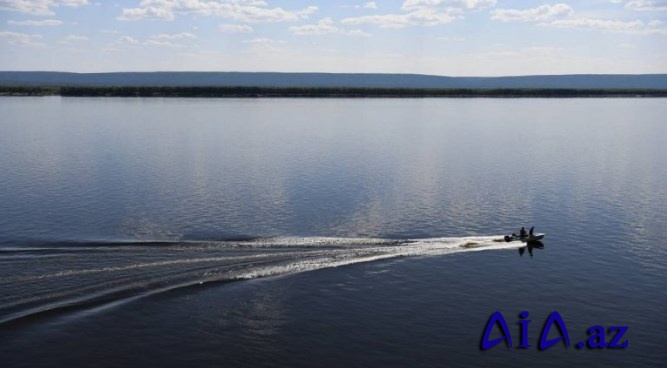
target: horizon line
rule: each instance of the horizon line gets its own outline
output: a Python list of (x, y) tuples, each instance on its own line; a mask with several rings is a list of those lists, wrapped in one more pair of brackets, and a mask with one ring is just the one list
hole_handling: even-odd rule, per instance
[(558, 74), (532, 74), (510, 75), (496, 75), (492, 76), (474, 75), (457, 76), (449, 75), (414, 73), (397, 73), (367, 72), (314, 72), (310, 71), (306, 72), (264, 71), (237, 71), (233, 70), (227, 71), (213, 71), (215, 70), (199, 71), (194, 70), (188, 71), (158, 70), (150, 71), (113, 71), (91, 72), (56, 71), (52, 70), (0, 70), (0, 73), (56, 73), (79, 74), (116, 74), (127, 73), (131, 74), (148, 73), (223, 73), (254, 74), (318, 74), (341, 75), (398, 75), (421, 76), (451, 78), (509, 78), (532, 77), (549, 77), (572, 76), (652, 76), (667, 75), (667, 72), (659, 73), (580, 73)]

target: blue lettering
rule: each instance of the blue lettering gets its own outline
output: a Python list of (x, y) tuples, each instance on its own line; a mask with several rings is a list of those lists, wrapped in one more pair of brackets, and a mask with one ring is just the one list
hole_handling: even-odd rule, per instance
[(603, 348), (607, 346), (605, 339), (605, 328), (602, 326), (593, 326), (589, 328), (588, 332), (590, 336), (587, 341), (589, 348)]
[[(564, 322), (562, 318), (558, 312), (554, 310), (550, 315), (543, 328), (540, 340), (539, 347), (540, 350), (545, 350), (557, 343), (559, 340), (564, 339), (567, 347), (570, 347), (570, 341), (568, 333)], [(551, 327), (554, 323), (557, 326), (561, 335), (562, 336), (549, 340), (547, 340)]]
[(619, 345), (618, 344), (619, 341), (623, 336), (628, 329), (628, 326), (610, 326), (609, 331), (611, 333), (615, 331), (617, 332), (612, 339), (608, 346), (610, 348), (626, 348), (629, 344), (627, 339), (623, 344)]
[[(484, 350), (489, 349), (494, 346), (501, 342), (502, 340), (506, 340), (507, 347), (512, 347), (512, 342), (508, 327), (504, 318), (500, 312), (496, 311), (490, 318), (486, 326), (484, 334), (482, 340), (481, 345), (481, 349)], [(489, 339), (491, 332), (496, 323), (498, 323), (502, 330), (502, 337), (496, 339), (491, 341)]]
[[(521, 336), (521, 344), (517, 347), (522, 348), (528, 348), (532, 346), (528, 343), (528, 324), (532, 321), (530, 320), (519, 320), (518, 322), (521, 326), (520, 334)], [(520, 314), (520, 318), (526, 318), (530, 315), (528, 311), (522, 311)]]

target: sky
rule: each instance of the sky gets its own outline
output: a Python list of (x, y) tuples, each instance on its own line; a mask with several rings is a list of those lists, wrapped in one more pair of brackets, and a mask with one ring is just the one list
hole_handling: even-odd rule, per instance
[(667, 73), (667, 0), (568, 0), (564, 2), (500, 0), (354, 0), (332, 1), (298, 0), (131, 0), (123, 1), (82, 0), (0, 0), (0, 70), (25, 70), (91, 72), (136, 71), (262, 71), (295, 72), (408, 73), (456, 76), (480, 76), (599, 73)]

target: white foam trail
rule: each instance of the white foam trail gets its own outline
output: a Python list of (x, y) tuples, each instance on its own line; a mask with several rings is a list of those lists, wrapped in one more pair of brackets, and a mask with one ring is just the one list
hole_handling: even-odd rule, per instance
[(352, 238), (342, 237), (274, 237), (270, 238), (263, 238), (245, 241), (227, 241), (212, 243), (210, 244), (218, 244), (224, 246), (230, 246), (260, 248), (287, 247), (333, 247), (342, 246), (349, 247), (369, 245), (389, 245), (410, 242), (410, 239), (396, 239), (374, 238), (366, 238), (356, 237)]
[(133, 270), (144, 268), (151, 268), (155, 267), (194, 264), (220, 262), (224, 261), (227, 262), (237, 260), (241, 260), (246, 261), (250, 259), (254, 259), (267, 258), (271, 256), (270, 254), (259, 254), (255, 255), (232, 257), (209, 257), (186, 259), (179, 259), (175, 260), (141, 263), (115, 267), (105, 267), (89, 269), (69, 270), (64, 270), (49, 274), (44, 274), (31, 276), (8, 278), (0, 278), (0, 283), (9, 281), (18, 282), (32, 281), (36, 280), (59, 277), (66, 277), (108, 272), (115, 272)]
[[(255, 274), (265, 276), (291, 270), (295, 272), (311, 270), (327, 267), (332, 267), (395, 257), (437, 255), (455, 252), (519, 248), (522, 243), (501, 243), (502, 238), (498, 236), (475, 237), (452, 237), (408, 239), (358, 238), (330, 237), (294, 237), (272, 238), (238, 242), (219, 242), (225, 248), (231, 245), (238, 246), (242, 245), (247, 248), (313, 247), (325, 249), (332, 246), (344, 248), (343, 252), (330, 249), (317, 263), (311, 260), (301, 261), (297, 260), (299, 256), (313, 253), (280, 253), (281, 257), (288, 256), (293, 256), (295, 260), (291, 267), (283, 265), (276, 267), (276, 271), (249, 272), (241, 278), (252, 278)], [(98, 273), (124, 271), (145, 268), (206, 263), (244, 261), (269, 258), (274, 254), (256, 254), (240, 256), (225, 256), (178, 259), (139, 263), (121, 266), (113, 266), (87, 269), (63, 270), (53, 273), (25, 276), (0, 278), (0, 285), (4, 282), (23, 282), (50, 278), (76, 276)]]
[(518, 242), (505, 243), (501, 236), (473, 236), (469, 237), (448, 237), (417, 239), (355, 238), (331, 237), (287, 237), (267, 238), (244, 241), (187, 242), (131, 247), (111, 247), (103, 244), (104, 254), (86, 251), (77, 252), (75, 247), (71, 247), (72, 257), (46, 263), (45, 259), (25, 260), (15, 266), (22, 270), (15, 275), (0, 275), (0, 287), (12, 291), (0, 297), (0, 324), (22, 317), (64, 307), (103, 300), (103, 304), (115, 303), (123, 299), (136, 298), (178, 288), (209, 282), (244, 279), (292, 274), (359, 263), (409, 256), (432, 256), (464, 252), (520, 248), (526, 244)]
[[(233, 277), (239, 279), (248, 279), (286, 274), (290, 274), (360, 263), (400, 257), (417, 256), (431, 256), (463, 252), (489, 250), (512, 249), (520, 248), (524, 245), (518, 242), (506, 243), (501, 236), (487, 236), (481, 237), (434, 238), (397, 240), (383, 239), (364, 239), (358, 238), (356, 245), (365, 245), (366, 247), (347, 249), (338, 251), (332, 250), (322, 257), (313, 259), (297, 260), (287, 264), (274, 265), (260, 267), (240, 273)], [(290, 238), (290, 244), (309, 244), (309, 238)], [(316, 238), (332, 240), (337, 244), (350, 244), (344, 241), (348, 238)], [(380, 246), (384, 244), (396, 244), (391, 246)]]
[(445, 237), (431, 238), (415, 238), (393, 239), (387, 238), (337, 237), (284, 237), (262, 238), (252, 240), (236, 241), (225, 241), (201, 243), (202, 242), (184, 242), (183, 244), (194, 246), (197, 244), (205, 244), (209, 246), (254, 248), (306, 247), (343, 247), (392, 245), (411, 244), (420, 244), (424, 245), (433, 244), (437, 244), (442, 246), (451, 245), (468, 242), (504, 242), (502, 234), (498, 236)]

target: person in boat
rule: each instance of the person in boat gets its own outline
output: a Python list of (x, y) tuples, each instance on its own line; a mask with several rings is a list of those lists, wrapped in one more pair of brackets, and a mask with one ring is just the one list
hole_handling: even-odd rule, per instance
[(527, 236), (527, 231), (526, 233), (525, 227), (522, 226), (520, 230), (520, 237), (524, 238), (525, 237)]
[(529, 234), (532, 238), (534, 230), (534, 226), (532, 226), (529, 231)]

